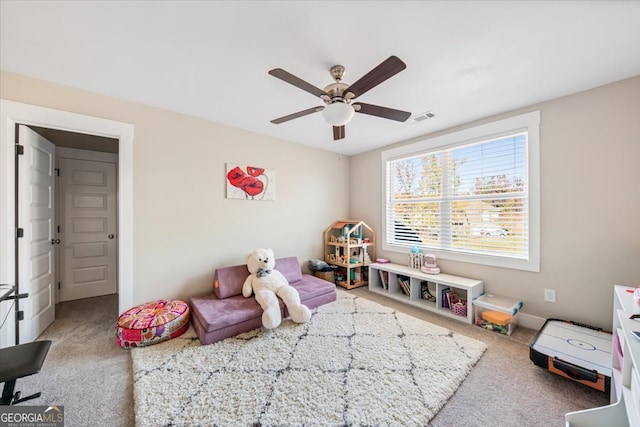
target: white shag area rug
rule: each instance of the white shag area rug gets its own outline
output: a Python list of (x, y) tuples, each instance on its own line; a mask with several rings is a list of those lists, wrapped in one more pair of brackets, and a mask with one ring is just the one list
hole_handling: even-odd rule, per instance
[(132, 349), (134, 384), (135, 418), (138, 426), (425, 426), (448, 401), (486, 350), (485, 344), (338, 289), (338, 301), (316, 308), (308, 324), (296, 324), (287, 319), (276, 330), (259, 329), (206, 346), (201, 345), (192, 327), (181, 337), (148, 347)]

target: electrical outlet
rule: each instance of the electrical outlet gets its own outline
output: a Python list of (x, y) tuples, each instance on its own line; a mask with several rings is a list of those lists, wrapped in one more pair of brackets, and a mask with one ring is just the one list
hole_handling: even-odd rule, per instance
[(544, 300), (547, 302), (555, 303), (556, 301), (556, 291), (551, 289), (544, 289)]

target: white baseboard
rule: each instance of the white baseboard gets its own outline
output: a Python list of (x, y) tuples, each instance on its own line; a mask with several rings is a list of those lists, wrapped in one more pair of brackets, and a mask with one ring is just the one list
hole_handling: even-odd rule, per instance
[(518, 315), (518, 322), (519, 326), (535, 330), (540, 330), (543, 326), (546, 320), (546, 319), (531, 315), (520, 312)]

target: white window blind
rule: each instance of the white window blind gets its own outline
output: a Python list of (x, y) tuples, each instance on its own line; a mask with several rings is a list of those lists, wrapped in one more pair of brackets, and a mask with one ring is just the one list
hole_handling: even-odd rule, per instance
[[(440, 256), (447, 253), (479, 256), (483, 259), (496, 258), (526, 261), (539, 258), (539, 254), (532, 254), (530, 202), (530, 161), (528, 157), (530, 142), (529, 129), (521, 128), (484, 138), (474, 138), (472, 142), (460, 142), (440, 147), (429, 147), (420, 151), (388, 157), (384, 160), (385, 176), (385, 249), (406, 250), (415, 246), (426, 252), (441, 251)], [(533, 247), (534, 253), (538, 247), (537, 241)], [(535, 134), (537, 146), (537, 125)]]

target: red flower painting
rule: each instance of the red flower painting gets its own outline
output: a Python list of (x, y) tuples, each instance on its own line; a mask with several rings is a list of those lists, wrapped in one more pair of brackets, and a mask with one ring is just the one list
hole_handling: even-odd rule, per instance
[(247, 169), (247, 173), (253, 177), (255, 177), (259, 176), (263, 174), (265, 170), (262, 168), (258, 168), (250, 166), (247, 166), (246, 169)]
[(240, 167), (237, 166), (231, 170), (227, 173), (227, 178), (230, 184), (231, 183), (234, 187), (239, 187), (239, 183), (247, 176), (245, 174)]
[[(242, 166), (238, 165), (234, 167), (228, 164), (227, 181), (231, 186), (241, 190), (245, 199), (255, 199), (258, 195), (260, 200), (273, 200), (273, 194), (271, 193), (265, 198), (270, 179), (264, 168), (260, 168), (252, 166)], [(236, 193), (227, 185), (227, 198), (235, 198), (232, 193)]]

